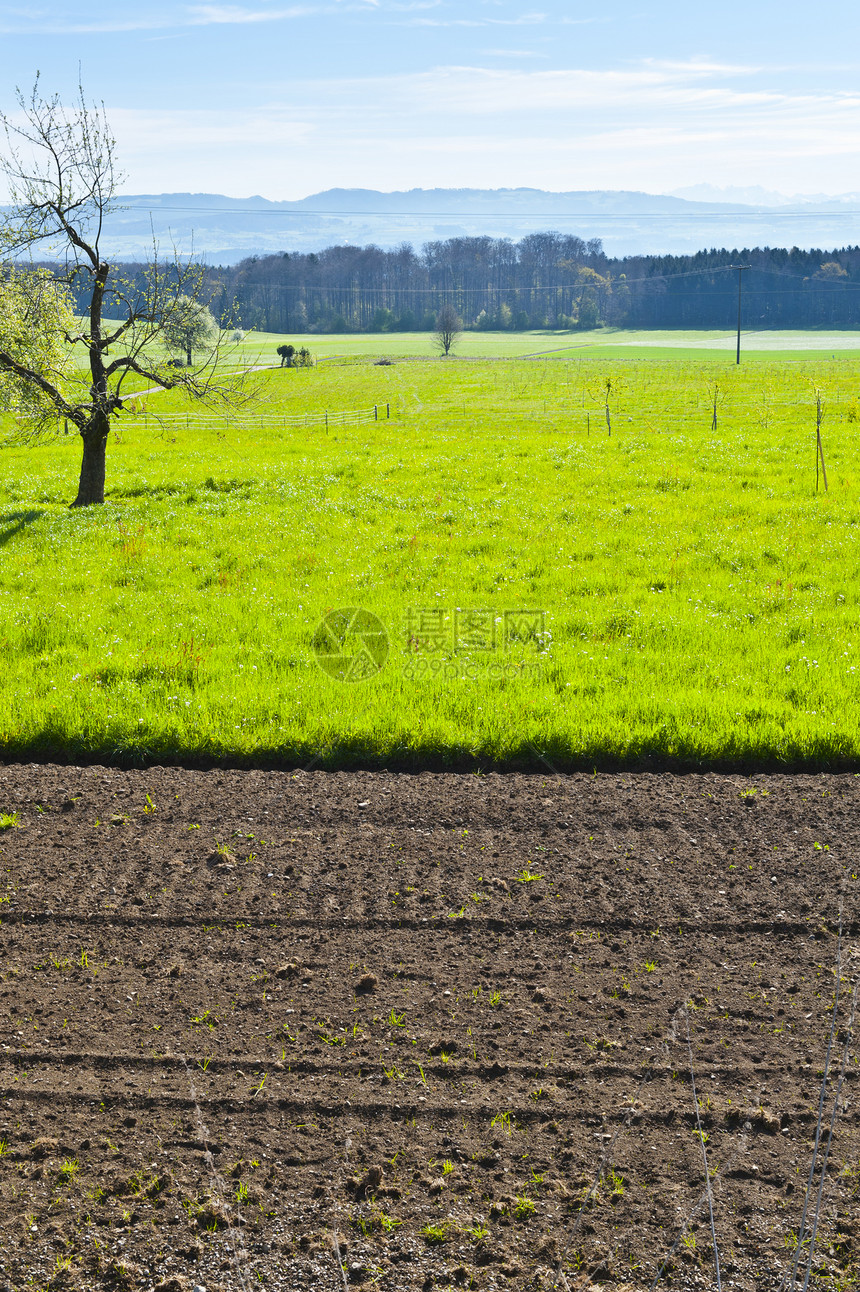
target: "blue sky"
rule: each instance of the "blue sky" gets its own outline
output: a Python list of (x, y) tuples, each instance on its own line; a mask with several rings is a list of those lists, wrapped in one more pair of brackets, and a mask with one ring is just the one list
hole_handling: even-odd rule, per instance
[(721, 186), (761, 185), (787, 193), (844, 193), (860, 189), (860, 47), (856, 7), (846, 2), (717, 5), (601, 0), (601, 4), (484, 0), (240, 0), (229, 3), (176, 3), (154, 0), (111, 6), (86, 0), (75, 4), (0, 2), (0, 108), (12, 110), (14, 85), (27, 87), (39, 69), (45, 90), (72, 96), (80, 67), (87, 96), (106, 102), (129, 192), (205, 191), (293, 199), (327, 188), (535, 187), (558, 190), (608, 188), (668, 192), (701, 182)]

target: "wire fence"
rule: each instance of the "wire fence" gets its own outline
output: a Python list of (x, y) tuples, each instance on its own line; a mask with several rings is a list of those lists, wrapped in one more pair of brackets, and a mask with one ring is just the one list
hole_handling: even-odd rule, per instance
[(390, 402), (354, 410), (327, 410), (302, 414), (283, 414), (266, 411), (255, 413), (239, 410), (209, 411), (201, 413), (177, 413), (143, 414), (144, 425), (152, 425), (164, 429), (209, 430), (227, 431), (231, 428), (244, 431), (319, 427), (324, 429), (391, 419)]

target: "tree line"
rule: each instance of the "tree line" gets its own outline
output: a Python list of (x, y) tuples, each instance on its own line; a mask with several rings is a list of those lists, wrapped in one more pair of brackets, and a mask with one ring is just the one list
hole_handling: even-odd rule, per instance
[(461, 237), (425, 244), (420, 254), (407, 244), (389, 252), (378, 247), (335, 246), (318, 253), (251, 257), (232, 267), (209, 271), (216, 315), (236, 308), (241, 325), (275, 333), (433, 330), (441, 307), (451, 305), (469, 329), (503, 330), (593, 328), (601, 324), (637, 328), (727, 328), (737, 317), (737, 278), (732, 266), (749, 266), (743, 277), (743, 323), (746, 328), (860, 327), (860, 245), (835, 250), (764, 248), (702, 251), (692, 255), (607, 257), (600, 242), (550, 232), (533, 234), (518, 242), (487, 237)]
[[(452, 306), (468, 330), (591, 329), (597, 327), (725, 329), (734, 326), (737, 315), (737, 265), (749, 266), (743, 277), (743, 326), (748, 329), (834, 327), (860, 327), (860, 246), (804, 250), (796, 248), (710, 249), (687, 255), (607, 257), (600, 242), (550, 232), (530, 235), (518, 242), (487, 237), (463, 237), (425, 244), (420, 254), (407, 244), (389, 251), (376, 247), (333, 246), (318, 253), (287, 253), (249, 258), (229, 267), (198, 266), (204, 276), (203, 293), (221, 324), (277, 333), (434, 331), (440, 309)], [(115, 265), (128, 283), (147, 275), (146, 265)]]

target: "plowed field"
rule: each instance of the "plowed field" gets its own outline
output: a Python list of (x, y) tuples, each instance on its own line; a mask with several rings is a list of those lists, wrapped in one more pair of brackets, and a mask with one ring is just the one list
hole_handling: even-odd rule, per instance
[(857, 902), (859, 780), (852, 776), (479, 776), (114, 770), (31, 765), (0, 768), (0, 1141), (0, 1287), (297, 1289), (473, 1287), (650, 1286), (659, 1270), (672, 1288), (716, 1284), (702, 1148), (711, 1173), (722, 1278), (730, 1287), (776, 1289), (795, 1258), (838, 981), (842, 978), (824, 1119), (826, 1131), (842, 1058), (847, 1062), (820, 1210), (814, 1270), (823, 1286), (846, 1287), (860, 1273), (858, 1063), (847, 1025), (860, 948)]

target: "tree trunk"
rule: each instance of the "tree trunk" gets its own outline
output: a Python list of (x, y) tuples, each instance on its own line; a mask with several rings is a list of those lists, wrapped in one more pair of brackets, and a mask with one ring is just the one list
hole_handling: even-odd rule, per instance
[(77, 499), (70, 506), (79, 507), (104, 503), (104, 495), (106, 446), (109, 429), (109, 422), (107, 416), (101, 416), (81, 431), (83, 446), (83, 454)]
[(192, 367), (192, 349), (190, 345), (186, 345), (187, 366)]

